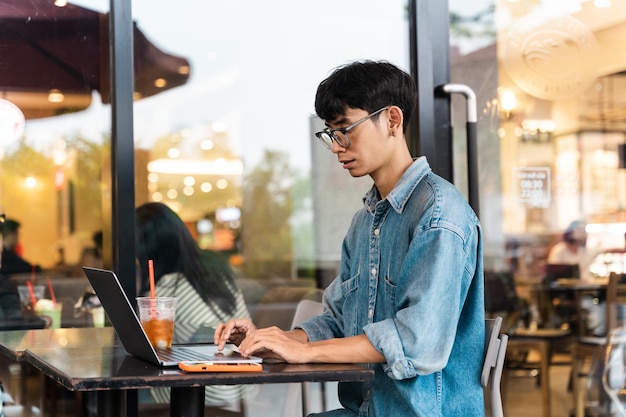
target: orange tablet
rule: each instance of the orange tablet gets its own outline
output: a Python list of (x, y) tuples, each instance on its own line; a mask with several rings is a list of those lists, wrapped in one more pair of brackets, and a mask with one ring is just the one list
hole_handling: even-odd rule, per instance
[(262, 372), (262, 364), (258, 363), (234, 363), (212, 362), (186, 362), (184, 361), (179, 363), (179, 368), (187, 372)]

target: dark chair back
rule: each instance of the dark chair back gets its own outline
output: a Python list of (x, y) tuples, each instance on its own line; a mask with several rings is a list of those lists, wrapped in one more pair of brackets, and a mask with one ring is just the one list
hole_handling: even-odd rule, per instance
[(526, 327), (529, 323), (529, 313), (527, 304), (518, 297), (513, 273), (509, 271), (485, 271), (485, 307), (486, 317), (490, 317), (503, 316), (503, 322), (502, 326), (503, 332), (507, 332), (516, 327), (520, 319), (523, 320)]
[(485, 271), (485, 309), (487, 313), (494, 314), (504, 312), (513, 312), (518, 310), (521, 305), (517, 296), (513, 274), (507, 271), (503, 272)]

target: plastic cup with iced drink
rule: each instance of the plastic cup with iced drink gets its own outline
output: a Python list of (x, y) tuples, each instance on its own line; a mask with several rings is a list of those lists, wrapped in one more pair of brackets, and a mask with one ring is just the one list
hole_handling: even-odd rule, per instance
[(92, 316), (93, 326), (96, 327), (100, 327), (98, 328), (104, 327), (105, 323), (105, 312), (103, 307), (95, 307), (90, 309), (91, 314)]
[(177, 297), (137, 297), (140, 322), (152, 345), (156, 348), (167, 348), (171, 347), (174, 331), (174, 324), (177, 301)]
[[(19, 294), (22, 313), (23, 317), (32, 317), (36, 315), (34, 310), (35, 304), (38, 300), (45, 298), (45, 285), (18, 285), (17, 289)], [(30, 292), (32, 287), (32, 293)]]
[(41, 299), (36, 302), (34, 310), (35, 314), (45, 321), (45, 328), (55, 329), (61, 327), (61, 323), (62, 303), (57, 303), (52, 300), (48, 299)]

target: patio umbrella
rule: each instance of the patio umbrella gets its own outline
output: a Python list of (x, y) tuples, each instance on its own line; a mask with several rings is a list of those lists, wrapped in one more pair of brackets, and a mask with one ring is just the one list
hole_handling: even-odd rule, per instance
[[(108, 15), (82, 7), (70, 4), (60, 7), (55, 6), (53, 0), (0, 0), (0, 97), (10, 101), (19, 107), (27, 119), (46, 117), (82, 110), (90, 105), (93, 91), (99, 91), (103, 103), (110, 103)], [(189, 77), (189, 63), (187, 59), (163, 52), (146, 38), (135, 24), (133, 30), (133, 43), (135, 86), (135, 99), (151, 96), (167, 89), (183, 85)]]

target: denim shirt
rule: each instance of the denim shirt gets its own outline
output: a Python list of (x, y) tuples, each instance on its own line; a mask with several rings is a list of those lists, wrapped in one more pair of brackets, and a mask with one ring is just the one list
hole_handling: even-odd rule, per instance
[(324, 314), (299, 325), (311, 341), (365, 334), (371, 343), (386, 359), (386, 363), (366, 365), (375, 370), (375, 380), (365, 383), (340, 383), (339, 398), (346, 411), (332, 415), (361, 416), (484, 416), (483, 394), (480, 377), (484, 354), (484, 304), (481, 229), (476, 215), (453, 185), (432, 172), (424, 156), (415, 160), (386, 198), (382, 200), (375, 186), (364, 197), (364, 208), (356, 213), (343, 243), (340, 273), (324, 292)]

